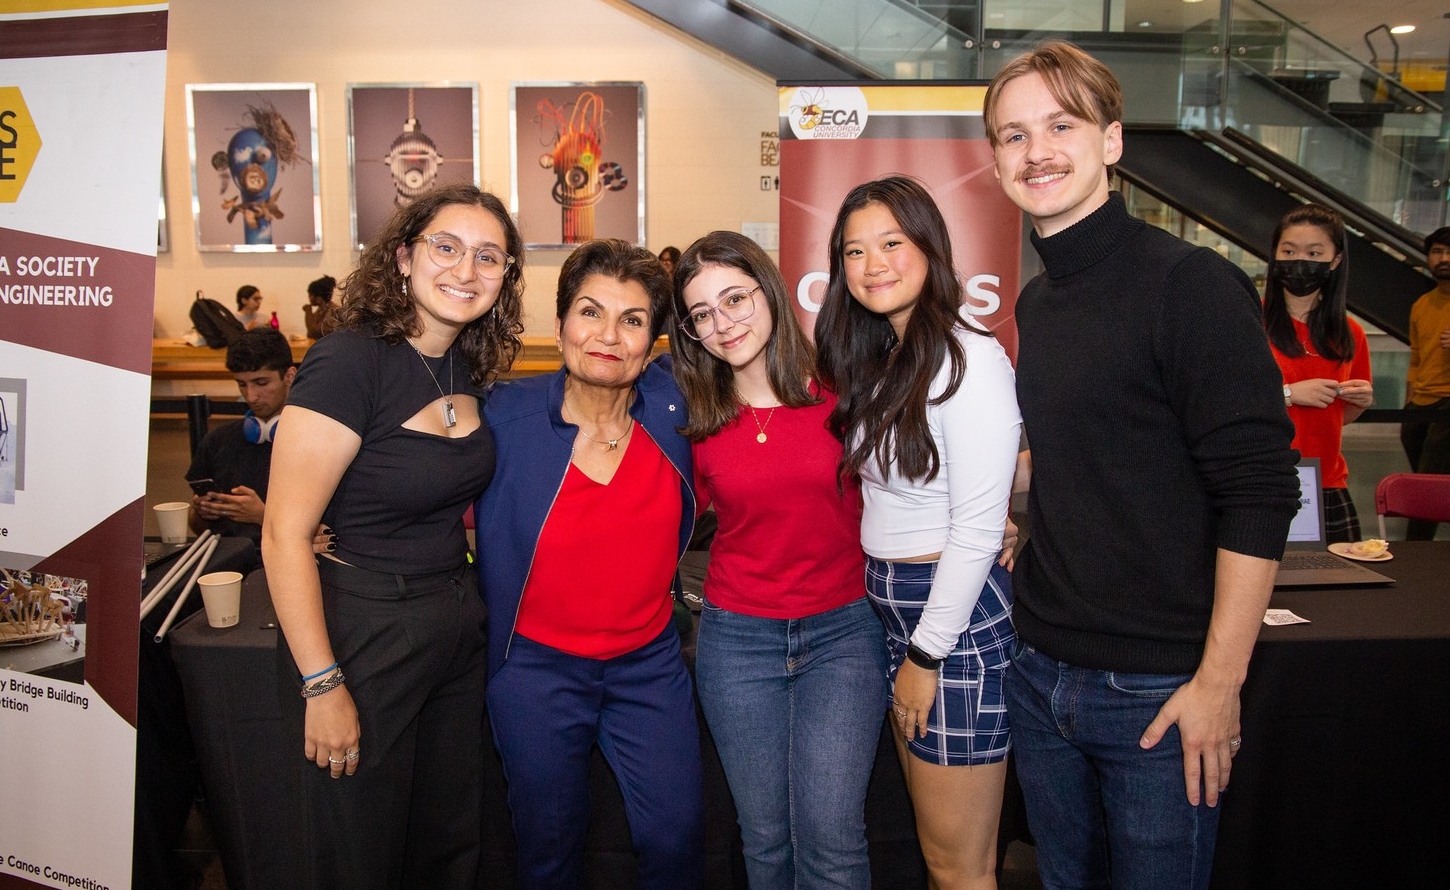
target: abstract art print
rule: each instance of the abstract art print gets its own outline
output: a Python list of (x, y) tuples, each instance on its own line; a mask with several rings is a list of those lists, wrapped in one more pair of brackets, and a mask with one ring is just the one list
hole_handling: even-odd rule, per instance
[(644, 206), (645, 131), (643, 83), (634, 82), (514, 84), (511, 95), (513, 172), (512, 205), (528, 248), (565, 249), (594, 238), (616, 238), (643, 245), (645, 236)]
[(200, 251), (260, 252), (309, 251), (321, 249), (320, 202), (318, 194), (316, 100), (313, 84), (190, 84), (186, 86), (197, 246)]
[(477, 84), (400, 84), (353, 84), (348, 86), (353, 245), (360, 249), (385, 225), (391, 214), (434, 186), (455, 183), (478, 183), (480, 174)]

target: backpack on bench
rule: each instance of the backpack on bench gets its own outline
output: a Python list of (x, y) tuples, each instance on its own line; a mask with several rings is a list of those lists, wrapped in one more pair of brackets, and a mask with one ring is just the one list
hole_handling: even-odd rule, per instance
[(203, 338), (209, 348), (226, 348), (246, 331), (244, 325), (224, 306), (216, 301), (205, 297), (198, 291), (194, 302), (188, 314), (196, 330)]

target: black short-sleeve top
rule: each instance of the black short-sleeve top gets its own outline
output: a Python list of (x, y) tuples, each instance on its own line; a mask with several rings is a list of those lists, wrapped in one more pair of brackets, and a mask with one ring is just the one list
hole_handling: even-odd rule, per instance
[(470, 383), (467, 365), (455, 348), (441, 358), (424, 358), (407, 342), (393, 344), (354, 330), (339, 330), (317, 341), (306, 353), (287, 400), (343, 424), (361, 437), (362, 445), (339, 483), (322, 519), (338, 536), (336, 555), (346, 562), (370, 570), (398, 574), (421, 574), (453, 570), (465, 557), (467, 547), (462, 518), (492, 478), (495, 464), (494, 442), (486, 423), (466, 437), (453, 439), (403, 428), (403, 424), (440, 396), (440, 390), (452, 393), (453, 399), (478, 398), (481, 419), (483, 391)]

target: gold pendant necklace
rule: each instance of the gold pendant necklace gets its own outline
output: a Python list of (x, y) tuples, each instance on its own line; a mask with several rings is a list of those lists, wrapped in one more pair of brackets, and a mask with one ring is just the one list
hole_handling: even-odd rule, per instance
[[(580, 434), (589, 440), (605, 446), (607, 451), (616, 450), (621, 441), (628, 437), (633, 428), (633, 421), (630, 417), (628, 427), (620, 436), (613, 438), (597, 439), (586, 432), (579, 423), (574, 423)], [(564, 416), (564, 421), (573, 423), (567, 415), (567, 404), (561, 404), (561, 412)]]
[(769, 410), (765, 422), (762, 424), (755, 409), (744, 397), (736, 386), (735, 390), (738, 400), (748, 408), (758, 430), (756, 441), (761, 444), (767, 443), (767, 436), (765, 430), (773, 416), (774, 411), (778, 406), (774, 406)]
[(456, 426), (457, 421), (453, 404), (451, 398), (454, 387), (452, 367), (452, 354), (451, 345), (448, 351), (450, 387), (448, 393), (444, 393), (436, 377), (427, 364), (426, 359), (417, 347), (413, 346), (438, 391), (444, 401), (443, 410), (443, 418), (445, 427), (450, 429)]

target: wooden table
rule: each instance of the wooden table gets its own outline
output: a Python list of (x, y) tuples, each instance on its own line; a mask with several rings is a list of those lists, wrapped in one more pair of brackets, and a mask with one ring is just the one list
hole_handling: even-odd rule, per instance
[[(184, 340), (176, 338), (153, 339), (153, 358), (152, 375), (154, 379), (171, 380), (230, 380), (232, 376), (225, 368), (225, 349), (191, 346)], [(560, 357), (554, 337), (523, 337), (523, 345), (510, 371), (500, 376), (504, 379), (554, 372), (560, 367)], [(293, 338), (289, 340), (294, 360), (300, 363), (313, 340)], [(668, 338), (661, 336), (656, 342), (651, 357), (670, 351)]]
[[(194, 347), (183, 339), (175, 338), (153, 339), (153, 356), (152, 375), (153, 379), (230, 380), (233, 376), (225, 367), (226, 348)], [(294, 362), (300, 362), (313, 341), (304, 339), (289, 339)]]

